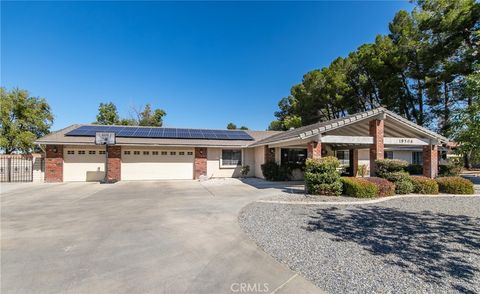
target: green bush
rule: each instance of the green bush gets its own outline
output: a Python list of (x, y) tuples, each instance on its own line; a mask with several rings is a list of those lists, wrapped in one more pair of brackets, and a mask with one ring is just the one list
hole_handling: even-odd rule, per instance
[(439, 187), (439, 191), (443, 193), (456, 194), (474, 194), (474, 187), (472, 182), (468, 180), (461, 177), (440, 177), (436, 179), (437, 182)]
[(266, 180), (271, 181), (284, 181), (288, 180), (289, 176), (290, 176), (291, 172), (286, 166), (281, 166), (275, 162), (273, 161), (269, 161), (264, 164), (261, 165), (262, 172)]
[(376, 185), (379, 191), (378, 196), (382, 197), (395, 195), (395, 184), (385, 179), (376, 177), (368, 177), (364, 179)]
[(409, 164), (405, 169), (405, 171), (409, 173), (411, 175), (422, 175), (423, 173), (423, 166), (418, 164)]
[(343, 193), (348, 196), (352, 197), (363, 198), (368, 198), (375, 197), (379, 195), (379, 191), (378, 187), (374, 184), (363, 178), (345, 177), (341, 177), (341, 181), (343, 185)]
[(415, 193), (422, 194), (438, 194), (439, 192), (439, 186), (435, 180), (427, 177), (419, 176), (412, 176), (410, 179), (412, 183), (414, 188), (413, 192)]
[(396, 188), (395, 189), (396, 194), (408, 194), (413, 192), (414, 191), (414, 187), (411, 181), (411, 177), (410, 176), (407, 172), (402, 171), (398, 171), (398, 172), (387, 173), (384, 175), (386, 179), (394, 183)]
[(462, 166), (455, 163), (450, 163), (443, 165), (439, 165), (439, 176), (446, 177), (451, 177), (458, 176), (460, 173), (462, 169)]
[(309, 194), (329, 195), (333, 195), (337, 196), (341, 194), (342, 190), (342, 185), (340, 179), (340, 174), (337, 169), (339, 168), (340, 164), (337, 158), (331, 156), (318, 159), (307, 159), (306, 163), (305, 172), (304, 179), (305, 177), (305, 184)]
[(387, 159), (382, 159), (380, 160), (375, 160), (376, 168), (376, 172), (378, 176), (382, 178), (386, 178), (385, 174), (404, 171), (407, 167), (408, 166), (408, 162), (403, 160)]

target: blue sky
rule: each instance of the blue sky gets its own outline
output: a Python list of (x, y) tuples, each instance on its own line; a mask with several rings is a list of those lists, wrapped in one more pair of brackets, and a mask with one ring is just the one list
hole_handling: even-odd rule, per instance
[(388, 33), (388, 25), (397, 10), (413, 8), (407, 1), (369, 2), (212, 2), (136, 2), (1, 2), (1, 85), (8, 88), (17, 87), (29, 90), (32, 95), (47, 98), (55, 115), (54, 130), (75, 123), (88, 123), (94, 121), (99, 102), (113, 101), (122, 116), (129, 116), (130, 109), (149, 103), (166, 111), (165, 126), (176, 127), (223, 128), (230, 122), (261, 130), (266, 129), (273, 116), (279, 99), (288, 95), (292, 85), (300, 82), (305, 72), (326, 66), (338, 56), (344, 56), (362, 44), (373, 41), (376, 35)]

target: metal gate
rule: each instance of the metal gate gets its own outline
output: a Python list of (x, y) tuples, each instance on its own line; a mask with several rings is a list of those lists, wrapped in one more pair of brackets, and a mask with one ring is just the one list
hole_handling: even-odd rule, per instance
[(29, 156), (27, 155), (20, 156), (16, 155), (10, 156), (6, 155), (4, 156), (0, 156), (0, 182), (32, 182), (34, 178), (34, 169), (40, 170), (42, 173), (44, 169), (44, 163), (43, 158)]

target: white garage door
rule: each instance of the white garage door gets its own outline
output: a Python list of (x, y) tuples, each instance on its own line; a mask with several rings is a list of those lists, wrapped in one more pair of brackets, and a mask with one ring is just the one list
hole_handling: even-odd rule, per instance
[(121, 176), (122, 180), (151, 180), (174, 179), (193, 179), (194, 165), (194, 150), (189, 148), (179, 149), (163, 149), (159, 148), (155, 149), (138, 148), (130, 147), (128, 148), (122, 147), (122, 159)]
[(70, 147), (64, 148), (64, 168), (63, 173), (64, 181), (101, 181), (104, 177), (106, 155), (104, 150), (100, 147), (95, 147), (88, 148), (80, 148)]

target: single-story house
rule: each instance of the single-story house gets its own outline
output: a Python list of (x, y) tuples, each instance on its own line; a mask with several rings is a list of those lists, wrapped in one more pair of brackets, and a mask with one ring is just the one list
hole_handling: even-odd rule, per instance
[[(269, 131), (185, 129), (124, 126), (73, 125), (40, 138), (35, 143), (45, 147), (45, 181), (50, 182), (73, 181), (100, 181), (106, 176), (110, 181), (131, 180), (194, 179), (205, 177), (241, 177), (241, 167), (248, 165), (250, 169), (247, 176), (263, 178), (261, 167), (266, 161), (275, 161), (280, 164), (301, 162), (308, 158), (318, 158), (331, 155), (337, 156), (344, 165), (349, 166), (350, 174), (355, 175), (362, 164), (372, 176), (375, 172), (375, 160), (384, 158), (403, 159), (413, 164), (423, 165), (424, 176), (433, 177), (437, 175), (441, 147), (448, 143), (448, 139), (434, 132), (415, 124), (384, 108), (380, 107), (371, 110), (282, 132)], [(95, 132), (115, 132), (116, 140), (114, 145), (95, 145)]]

